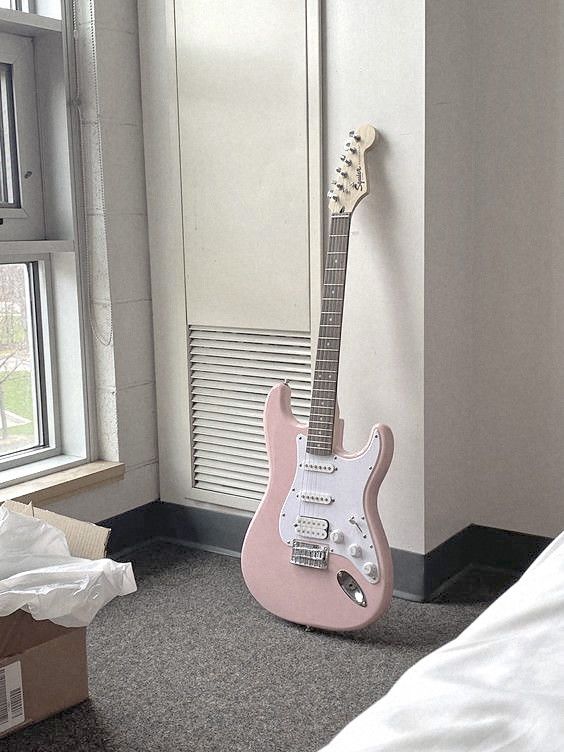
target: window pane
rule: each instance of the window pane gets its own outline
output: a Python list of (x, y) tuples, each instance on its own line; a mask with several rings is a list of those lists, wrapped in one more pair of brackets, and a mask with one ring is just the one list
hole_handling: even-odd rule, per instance
[(39, 380), (36, 359), (36, 324), (34, 312), (35, 306), (32, 275), (33, 264), (0, 264), (0, 457), (31, 448), (40, 446), (42, 431), (37, 397)]
[[(61, 19), (62, 15), (61, 0), (20, 0), (20, 9), (27, 12), (36, 13), (40, 15), (57, 19)], [(122, 0), (117, 0), (116, 5), (124, 1)]]
[(16, 141), (16, 127), (14, 111), (12, 76), (12, 65), (0, 63), (0, 207), (9, 208), (20, 208), (18, 165)]

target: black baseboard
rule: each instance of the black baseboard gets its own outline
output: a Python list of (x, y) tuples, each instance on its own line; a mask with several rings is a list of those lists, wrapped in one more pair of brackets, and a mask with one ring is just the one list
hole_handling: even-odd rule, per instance
[[(425, 602), (448, 580), (469, 566), (488, 566), (522, 573), (549, 543), (551, 539), (542, 537), (471, 524), (425, 555), (399, 549), (392, 549), (394, 568), (394, 592), (399, 597)], [(176, 541), (192, 546), (234, 555), (240, 554), (244, 536), (252, 515), (180, 505), (156, 501), (109, 519), (102, 523), (112, 528), (109, 544), (109, 554), (113, 556), (153, 539)]]

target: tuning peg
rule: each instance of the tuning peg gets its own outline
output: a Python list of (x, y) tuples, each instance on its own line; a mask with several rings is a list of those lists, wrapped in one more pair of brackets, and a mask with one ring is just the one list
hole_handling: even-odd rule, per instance
[(327, 194), (327, 198), (337, 201), (339, 200), (338, 196), (337, 196), (332, 192), (334, 191), (329, 191)]
[(346, 157), (346, 155), (341, 155), (340, 158), (346, 165), (350, 165), (352, 164), (351, 160)]
[(345, 144), (345, 147), (348, 151), (352, 153), (356, 153), (357, 150), (356, 147), (352, 146), (350, 141)]
[(350, 137), (355, 139), (357, 142), (361, 140), (360, 136), (358, 135), (354, 129), (348, 132)]
[(338, 190), (342, 190), (344, 187), (343, 183), (339, 183), (337, 180), (333, 179), (332, 182), (332, 183)]
[(347, 173), (343, 170), (340, 168), (336, 168), (336, 172), (340, 174), (341, 177), (347, 177)]

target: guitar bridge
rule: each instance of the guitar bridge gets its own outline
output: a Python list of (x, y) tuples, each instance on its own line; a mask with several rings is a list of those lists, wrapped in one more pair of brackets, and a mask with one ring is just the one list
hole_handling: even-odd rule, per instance
[(328, 561), (329, 547), (325, 545), (305, 542), (297, 540), (293, 540), (292, 544), (291, 563), (302, 566), (320, 569), (326, 569), (328, 565)]

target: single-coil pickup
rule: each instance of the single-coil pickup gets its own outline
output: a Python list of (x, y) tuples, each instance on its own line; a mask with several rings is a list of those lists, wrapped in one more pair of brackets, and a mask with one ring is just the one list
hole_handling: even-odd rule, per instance
[(334, 498), (328, 494), (323, 494), (307, 492), (301, 491), (298, 495), (299, 499), (305, 502), (328, 505), (334, 501)]
[(327, 520), (303, 516), (298, 516), (295, 523), (296, 533), (305, 537), (317, 539), (326, 539), (328, 536), (329, 524)]
[(334, 465), (330, 463), (324, 463), (304, 462), (303, 466), (305, 470), (316, 472), (327, 473), (333, 473), (336, 469)]

